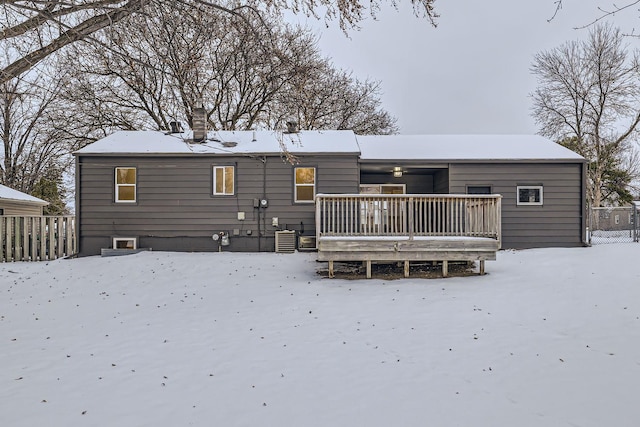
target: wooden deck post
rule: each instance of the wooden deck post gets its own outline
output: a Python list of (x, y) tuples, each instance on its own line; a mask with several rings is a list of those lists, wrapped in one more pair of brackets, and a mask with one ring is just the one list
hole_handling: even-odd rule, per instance
[(34, 218), (30, 218), (30, 225), (31, 245), (30, 249), (31, 257), (31, 261), (35, 261), (39, 260), (37, 254), (38, 244), (38, 240), (37, 236), (38, 236), (37, 224), (38, 222), (36, 217), (32, 217)]
[(407, 278), (409, 277), (409, 267), (410, 262), (407, 260), (405, 260), (404, 263), (404, 277)]
[(21, 217), (13, 217), (14, 240), (15, 244), (14, 253), (14, 261), (22, 261), (21, 255), (22, 239), (23, 235), (21, 234), (20, 227), (20, 221)]
[(448, 277), (448, 262), (449, 261), (445, 260), (443, 261), (442, 262), (442, 275), (444, 278)]
[(369, 259), (367, 259), (366, 262), (366, 277), (367, 279), (371, 279), (372, 275), (371, 271), (372, 269), (372, 261)]
[(334, 278), (334, 262), (333, 260), (329, 260), (328, 262), (329, 278)]
[(485, 260), (480, 260), (480, 268), (479, 266), (480, 271), (480, 275), (484, 275), (485, 273)]

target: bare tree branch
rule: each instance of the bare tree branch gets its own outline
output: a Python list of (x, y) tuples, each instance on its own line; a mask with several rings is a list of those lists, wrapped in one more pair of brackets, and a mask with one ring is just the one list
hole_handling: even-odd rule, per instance
[(549, 22), (553, 21), (562, 8), (562, 0), (557, 0), (553, 3), (556, 5), (553, 15), (552, 14), (551, 18), (547, 19), (547, 22)]
[(13, 26), (8, 27), (0, 31), (0, 40), (8, 39), (22, 35), (27, 32), (39, 27), (47, 22), (54, 21), (58, 18), (84, 10), (91, 10), (115, 4), (122, 3), (122, 0), (104, 0), (93, 2), (67, 5), (63, 2), (47, 1), (42, 9), (34, 9), (35, 15)]
[[(187, 5), (192, 8), (209, 8), (246, 20), (248, 14), (261, 20), (259, 11), (278, 12), (288, 10), (318, 17), (317, 10), (325, 10), (325, 20), (337, 19), (342, 30), (357, 28), (357, 24), (364, 18), (363, 12), (368, 4), (369, 9), (373, 15), (381, 3), (389, 2), (396, 7), (396, 0), (296, 0), (246, 0), (246, 3), (238, 5), (226, 0), (211, 1), (207, 0), (82, 0), (48, 1), (5, 0), (0, 5), (7, 23), (0, 23), (0, 47), (8, 51), (6, 43), (10, 41), (14, 43), (13, 48), (19, 53), (11, 63), (0, 65), (0, 83), (19, 76), (28, 71), (46, 57), (69, 45), (85, 39), (103, 29), (134, 14), (139, 13), (143, 7), (153, 4), (170, 6), (175, 5)], [(438, 16), (433, 7), (435, 0), (411, 0), (415, 13), (426, 18), (434, 27)]]
[(607, 18), (634, 6), (640, 3), (640, 0), (636, 0), (632, 2), (619, 7), (614, 4), (612, 5), (613, 9), (609, 10), (606, 10), (599, 6), (598, 9), (602, 14), (594, 19), (590, 23), (574, 28), (575, 29), (584, 29), (590, 27), (603, 20)]
[(141, 8), (145, 0), (130, 0), (124, 6), (90, 18), (82, 22), (78, 25), (65, 31), (58, 37), (45, 46), (33, 51), (8, 65), (0, 72), (0, 84), (17, 77), (29, 70), (41, 61), (53, 53), (66, 46), (73, 43), (84, 39), (90, 35), (115, 23), (129, 16), (132, 12)]

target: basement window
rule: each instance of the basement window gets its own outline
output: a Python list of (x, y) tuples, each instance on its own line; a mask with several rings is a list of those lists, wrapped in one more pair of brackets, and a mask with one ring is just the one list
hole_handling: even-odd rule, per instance
[(118, 203), (136, 203), (136, 189), (137, 183), (136, 168), (130, 167), (117, 167), (115, 170), (115, 201)]
[(295, 182), (294, 184), (295, 202), (313, 202), (315, 197), (316, 175), (316, 169), (313, 167), (295, 167)]
[(234, 195), (235, 187), (235, 166), (213, 166), (213, 195)]
[(469, 185), (466, 189), (467, 190), (467, 194), (472, 195), (488, 195), (492, 194), (492, 190), (491, 186), (487, 185), (483, 186), (473, 186)]
[(137, 239), (132, 237), (116, 237), (118, 238), (113, 238), (113, 249), (137, 249)]
[(539, 206), (543, 205), (543, 186), (517, 186), (517, 206)]

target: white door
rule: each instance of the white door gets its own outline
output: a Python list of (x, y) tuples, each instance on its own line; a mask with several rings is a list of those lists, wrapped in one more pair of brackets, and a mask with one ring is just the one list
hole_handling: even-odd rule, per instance
[[(398, 214), (404, 210), (402, 206), (400, 209), (396, 206), (390, 206), (388, 201), (363, 201), (360, 206), (361, 224), (361, 231), (367, 233), (373, 233), (377, 234), (387, 232), (392, 228), (397, 229)], [(360, 184), (360, 194), (376, 195), (393, 194), (406, 194), (406, 184)]]

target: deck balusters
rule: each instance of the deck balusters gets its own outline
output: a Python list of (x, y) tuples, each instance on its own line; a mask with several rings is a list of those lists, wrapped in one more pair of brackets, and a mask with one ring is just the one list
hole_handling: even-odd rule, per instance
[(320, 194), (316, 200), (316, 220), (318, 236), (387, 236), (408, 235), (412, 240), (414, 236), (459, 236), (500, 238), (501, 196), (496, 195), (326, 195)]

